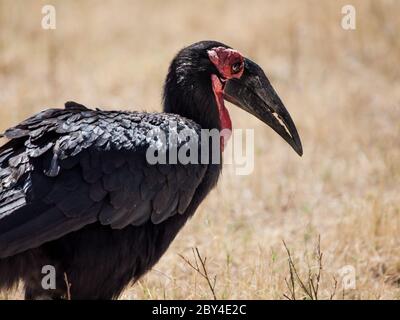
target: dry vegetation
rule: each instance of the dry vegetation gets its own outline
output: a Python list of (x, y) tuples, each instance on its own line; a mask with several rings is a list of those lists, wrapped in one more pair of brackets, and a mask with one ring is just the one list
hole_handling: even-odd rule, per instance
[[(125, 291), (123, 299), (213, 299), (212, 284), (217, 298), (228, 299), (282, 299), (286, 297), (309, 298), (298, 281), (302, 280), (309, 289), (311, 278), (315, 286), (321, 261), (315, 251), (321, 237), (322, 268), (318, 283), (318, 299), (400, 299), (400, 66), (400, 1), (395, 1), (201, 1), (111, 1), (107, 3), (94, 1), (0, 1), (0, 131), (43, 108), (62, 105), (66, 100), (75, 100), (90, 106), (117, 108), (160, 110), (161, 87), (170, 59), (181, 46), (203, 39), (216, 39), (231, 45), (261, 64), (295, 120), (303, 141), (305, 155), (301, 159), (275, 134), (257, 120), (232, 106), (231, 111), (235, 128), (255, 128), (256, 146), (255, 170), (251, 176), (236, 176), (231, 167), (226, 166), (218, 186), (179, 235), (165, 256), (137, 285)], [(345, 31), (340, 27), (341, 6), (348, 3), (355, 4), (357, 11), (357, 31)], [(57, 29), (52, 31), (41, 30), (41, 6), (50, 2), (57, 6)], [(347, 265), (353, 266), (356, 273), (356, 289), (344, 290), (338, 270)], [(203, 265), (197, 271), (191, 268), (204, 257), (209, 278), (205, 280)], [(288, 264), (288, 255), (282, 240), (287, 244), (292, 262)], [(21, 298), (17, 293), (2, 298)], [(199, 256), (193, 254), (193, 247), (198, 247)], [(293, 264), (298, 275), (293, 274)]]

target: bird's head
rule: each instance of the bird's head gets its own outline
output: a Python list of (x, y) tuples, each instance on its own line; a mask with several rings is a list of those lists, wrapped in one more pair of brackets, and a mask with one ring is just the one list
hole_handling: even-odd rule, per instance
[[(176, 56), (171, 64), (164, 91), (164, 103), (165, 111), (178, 113), (196, 120), (218, 114), (219, 128), (230, 127), (229, 115), (224, 105), (225, 99), (256, 117), (269, 126), (277, 133), (301, 156), (303, 152), (300, 138), (293, 120), (262, 69), (256, 63), (245, 57), (239, 52), (219, 42), (211, 41), (202, 41), (182, 49)], [(192, 106), (175, 101), (169, 94), (177, 96), (178, 91)], [(212, 99), (212, 103), (207, 102)]]

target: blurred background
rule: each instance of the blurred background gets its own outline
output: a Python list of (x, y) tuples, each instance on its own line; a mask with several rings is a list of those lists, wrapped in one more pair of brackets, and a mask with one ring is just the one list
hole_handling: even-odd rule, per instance
[[(169, 63), (179, 49), (199, 40), (212, 39), (228, 44), (262, 66), (294, 119), (303, 142), (304, 156), (300, 159), (281, 138), (253, 117), (229, 105), (234, 128), (255, 128), (255, 170), (250, 176), (238, 176), (227, 165), (217, 187), (201, 206), (154, 269), (123, 294), (124, 299), (212, 299), (213, 295), (206, 280), (179, 256), (193, 262), (192, 248), (197, 247), (202, 256), (207, 258), (207, 272), (215, 280), (214, 294), (221, 299), (281, 299), (291, 294), (288, 258), (282, 239), (287, 244), (298, 272), (305, 282), (320, 269), (320, 259), (315, 254), (319, 239), (323, 255), (319, 291), (320, 299), (400, 299), (400, 71), (400, 0), (357, 1), (235, 1), (66, 1), (0, 0), (0, 132), (38, 111), (50, 107), (63, 107), (64, 101), (73, 100), (91, 107), (157, 111), (161, 110), (161, 90)], [(45, 30), (41, 28), (42, 8), (46, 3), (56, 7), (56, 30)], [(356, 10), (356, 31), (341, 28), (342, 6), (352, 4)], [(296, 299), (309, 298), (295, 280)], [(1, 298), (21, 298), (20, 292), (2, 294)]]

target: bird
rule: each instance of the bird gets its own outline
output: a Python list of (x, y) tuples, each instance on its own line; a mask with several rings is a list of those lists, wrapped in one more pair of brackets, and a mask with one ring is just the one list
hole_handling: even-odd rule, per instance
[[(294, 122), (261, 67), (238, 51), (220, 42), (208, 40), (189, 45), (177, 52), (169, 67), (163, 89), (162, 112), (117, 111), (100, 108), (93, 109), (69, 100), (63, 108), (51, 108), (38, 113), (1, 133), (6, 142), (0, 147), (0, 290), (10, 290), (22, 281), (24, 290), (24, 298), (28, 300), (51, 299), (102, 300), (117, 299), (128, 285), (133, 284), (156, 264), (184, 225), (194, 214), (199, 205), (216, 185), (222, 169), (222, 155), (232, 129), (232, 122), (225, 102), (227, 101), (251, 114), (273, 129), (301, 156), (303, 152), (302, 144)], [(182, 154), (187, 154), (187, 150), (196, 150), (202, 154), (190, 162), (172, 160), (153, 162), (148, 160), (153, 149), (153, 156), (172, 155), (184, 148)], [(43, 287), (44, 266), (54, 267), (54, 288)], [(213, 138), (201, 135), (204, 130), (222, 132), (218, 143), (206, 144)], [(211, 161), (214, 155), (221, 161)]]

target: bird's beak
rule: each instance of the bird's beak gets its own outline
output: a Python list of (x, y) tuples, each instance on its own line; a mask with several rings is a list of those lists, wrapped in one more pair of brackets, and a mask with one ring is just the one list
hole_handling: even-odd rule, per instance
[(224, 88), (224, 99), (238, 106), (244, 110), (250, 113), (268, 125), (276, 132), (301, 156), (303, 153), (301, 141), (295, 125), (288, 112), (263, 71), (256, 63), (246, 58), (244, 62), (244, 70), (242, 75), (239, 79), (235, 78), (226, 81)]

